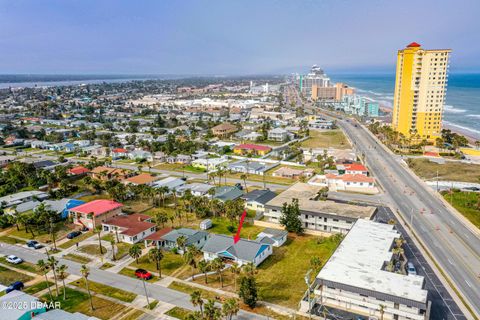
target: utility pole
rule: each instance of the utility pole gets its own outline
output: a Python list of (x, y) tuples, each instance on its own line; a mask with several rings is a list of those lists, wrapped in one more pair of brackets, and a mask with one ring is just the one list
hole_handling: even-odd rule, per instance
[(439, 178), (439, 173), (437, 169), (436, 172), (436, 190), (438, 194), (439, 188), (438, 182)]
[(309, 319), (312, 319), (311, 312), (312, 307), (311, 304), (311, 298), (310, 296), (311, 292), (310, 275), (312, 271), (312, 269), (309, 269), (306, 274), (304, 278), (305, 282), (307, 285), (307, 290), (308, 304), (309, 308), (308, 306)]
[(142, 277), (142, 280), (146, 296), (147, 301), (148, 309), (150, 309), (150, 305), (148, 295), (147, 289), (146, 288), (145, 279), (146, 278)]

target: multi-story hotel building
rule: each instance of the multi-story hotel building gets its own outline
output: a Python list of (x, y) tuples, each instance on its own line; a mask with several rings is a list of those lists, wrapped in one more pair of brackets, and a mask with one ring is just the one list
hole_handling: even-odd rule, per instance
[(443, 49), (425, 50), (417, 43), (413, 42), (404, 49), (398, 51), (396, 73), (396, 79), (394, 97), (394, 105), (392, 119), (392, 126), (397, 132), (401, 133), (406, 137), (416, 137), (432, 142), (441, 135), (443, 109), (445, 101), (448, 68), (450, 49)]

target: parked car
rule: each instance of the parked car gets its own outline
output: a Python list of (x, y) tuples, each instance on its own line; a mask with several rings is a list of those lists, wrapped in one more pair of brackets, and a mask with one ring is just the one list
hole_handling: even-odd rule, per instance
[(21, 290), (25, 287), (24, 286), (23, 282), (19, 281), (17, 281), (13, 283), (8, 287), (7, 286), (6, 293), (8, 293), (14, 290)]
[(135, 272), (135, 276), (138, 278), (142, 278), (146, 280), (148, 280), (152, 278), (152, 274), (146, 270), (142, 269), (137, 269)]
[(69, 232), (71, 233), (67, 234), (67, 238), (70, 239), (72, 239), (80, 235), (82, 233), (79, 231), (72, 231), (74, 232)]
[(45, 247), (41, 244), (37, 242), (39, 241), (34, 240), (30, 240), (26, 242), (27, 246), (35, 249), (39, 249)]
[(87, 232), (89, 229), (85, 226), (80, 230), (83, 232)]
[(407, 265), (407, 271), (408, 275), (417, 275), (416, 269), (412, 262), (408, 262)]
[(19, 264), (23, 262), (24, 261), (20, 258), (14, 255), (9, 255), (8, 257), (7, 255), (6, 261), (12, 264)]

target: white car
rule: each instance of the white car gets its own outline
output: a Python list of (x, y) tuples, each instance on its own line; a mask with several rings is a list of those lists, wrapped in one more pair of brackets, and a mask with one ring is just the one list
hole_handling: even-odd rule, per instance
[(18, 257), (13, 255), (9, 255), (8, 257), (7, 255), (6, 261), (12, 264), (19, 264), (23, 262), (23, 260), (22, 259)]

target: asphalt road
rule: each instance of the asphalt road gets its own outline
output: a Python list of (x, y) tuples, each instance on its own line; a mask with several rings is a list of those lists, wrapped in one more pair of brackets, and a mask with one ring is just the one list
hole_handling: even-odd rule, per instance
[(382, 148), (372, 136), (360, 125), (356, 126), (344, 120), (339, 120), (338, 125), (342, 127), (353, 143), (358, 154), (364, 154), (366, 163), (371, 172), (383, 187), (394, 209), (399, 210), (399, 212), (408, 223), (413, 225), (414, 232), (419, 237), (436, 261), (449, 277), (474, 311), (476, 315), (480, 316), (480, 240), (477, 233), (471, 230), (456, 214), (452, 212), (429, 190), (427, 186), (411, 174), (405, 167), (400, 158)]
[[(89, 280), (118, 288), (141, 295), (145, 295), (145, 292), (142, 281), (115, 273), (102, 270), (96, 268), (90, 267), (90, 271)], [(180, 307), (191, 310), (199, 310), (190, 303), (190, 296), (184, 293), (154, 284), (146, 282), (146, 286), (149, 298), (168, 303)], [(0, 254), (12, 254), (32, 263), (37, 263), (38, 260), (47, 258), (46, 254), (38, 251), (20, 246), (0, 243)], [(59, 258), (60, 264), (64, 264), (68, 266), (67, 273), (81, 276), (80, 268), (81, 264), (68, 260)], [(244, 311), (241, 310), (235, 319), (268, 319), (267, 317)]]

